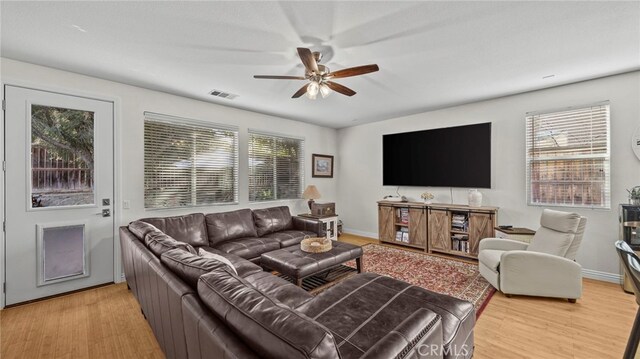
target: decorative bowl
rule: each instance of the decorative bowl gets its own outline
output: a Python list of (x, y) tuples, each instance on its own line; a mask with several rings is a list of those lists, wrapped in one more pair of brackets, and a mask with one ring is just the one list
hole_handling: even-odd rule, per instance
[(309, 237), (311, 238), (306, 238), (301, 241), (301, 250), (305, 252), (312, 253), (322, 253), (331, 250), (332, 246), (332, 241), (326, 238), (322, 237)]

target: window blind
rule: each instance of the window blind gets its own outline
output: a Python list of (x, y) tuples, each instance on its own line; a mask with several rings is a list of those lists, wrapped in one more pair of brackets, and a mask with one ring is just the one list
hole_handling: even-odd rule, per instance
[(144, 134), (144, 146), (145, 208), (151, 209), (237, 203), (238, 195), (238, 133), (237, 129), (192, 121), (174, 117), (145, 113)]
[(249, 130), (249, 201), (260, 201), (286, 199), (299, 199), (303, 190), (304, 174), (304, 140), (257, 132)]
[(526, 118), (527, 176), (527, 195), (529, 205), (601, 208), (610, 208), (610, 107), (608, 103), (568, 109), (554, 112), (529, 114)]

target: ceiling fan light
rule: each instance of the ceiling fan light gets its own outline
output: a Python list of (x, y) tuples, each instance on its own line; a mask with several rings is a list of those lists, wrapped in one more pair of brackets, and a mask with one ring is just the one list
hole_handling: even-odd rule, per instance
[(309, 99), (314, 100), (317, 98), (317, 93), (315, 93), (307, 92), (306, 94)]
[(322, 98), (326, 98), (331, 93), (331, 89), (325, 84), (321, 84), (319, 88)]
[(315, 99), (318, 93), (320, 87), (318, 83), (314, 81), (311, 81), (307, 87), (307, 93), (310, 99)]

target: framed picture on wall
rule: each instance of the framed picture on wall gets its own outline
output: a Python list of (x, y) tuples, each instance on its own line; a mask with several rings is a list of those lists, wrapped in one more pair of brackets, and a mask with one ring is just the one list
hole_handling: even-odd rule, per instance
[(313, 164), (312, 173), (312, 177), (333, 178), (333, 164), (334, 156), (317, 154), (312, 154), (312, 166)]

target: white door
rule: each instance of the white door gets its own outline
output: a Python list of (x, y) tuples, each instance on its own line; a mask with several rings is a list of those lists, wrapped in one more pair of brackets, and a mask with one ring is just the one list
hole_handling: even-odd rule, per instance
[(5, 149), (6, 169), (5, 173), (6, 269), (6, 305), (13, 304), (67, 292), (114, 281), (114, 225), (112, 213), (113, 189), (113, 103), (92, 99), (7, 85), (5, 89), (6, 110), (5, 115)]

